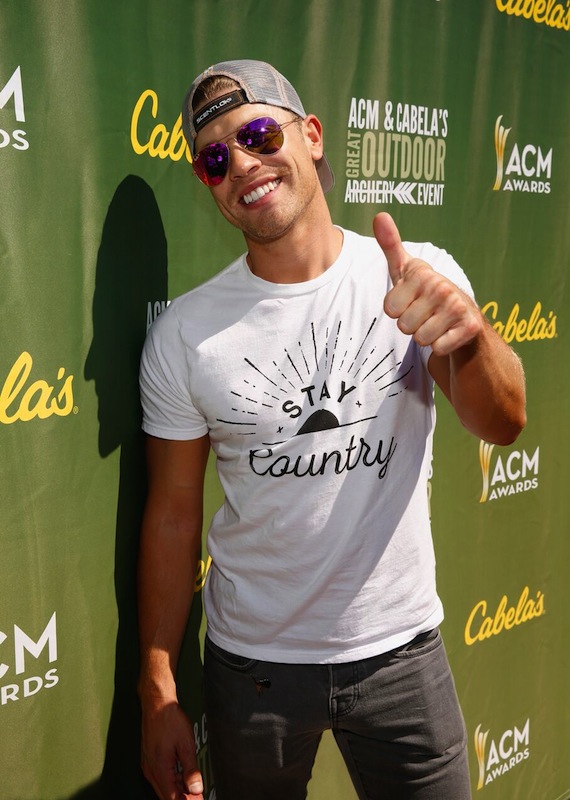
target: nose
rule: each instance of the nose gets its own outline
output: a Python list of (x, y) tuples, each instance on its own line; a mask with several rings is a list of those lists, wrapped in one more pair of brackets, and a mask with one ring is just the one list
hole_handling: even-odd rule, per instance
[(262, 162), (258, 155), (239, 146), (234, 142), (230, 147), (230, 159), (229, 170), (230, 178), (233, 179), (246, 176), (254, 169), (261, 165)]

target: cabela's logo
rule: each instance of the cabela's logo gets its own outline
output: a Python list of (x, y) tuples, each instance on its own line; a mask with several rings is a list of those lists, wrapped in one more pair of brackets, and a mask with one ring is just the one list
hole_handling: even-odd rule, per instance
[(526, 451), (513, 450), (507, 455), (498, 454), (494, 462), (492, 457), (495, 446), (481, 440), (479, 448), (479, 457), (482, 474), (482, 491), (479, 503), (482, 503), (525, 492), (538, 488), (539, 456), (539, 445), (530, 456)]
[(570, 31), (570, 10), (568, 7), (568, 0), (566, 0), (566, 8), (563, 3), (552, 0), (496, 0), (496, 4), (497, 8), (500, 12), (519, 17), (529, 20), (537, 24), (544, 24), (550, 27), (566, 31)]
[(132, 114), (130, 136), (133, 149), (139, 156), (148, 153), (149, 157), (169, 158), (173, 161), (179, 161), (184, 155), (191, 164), (192, 157), (182, 130), (182, 117), (180, 113), (176, 120), (171, 131), (161, 121), (151, 127), (149, 117), (156, 121), (158, 114), (159, 102), (157, 93), (150, 89), (143, 91), (136, 103)]
[(477, 789), (480, 790), (522, 763), (530, 757), (530, 719), (527, 719), (522, 728), (515, 726), (506, 730), (499, 736), (489, 739), (490, 730), (483, 731), (481, 724), (477, 726), (474, 735), (474, 746), (478, 764), (478, 780)]
[(495, 611), (489, 611), (487, 600), (481, 600), (474, 606), (468, 617), (464, 632), (465, 643), (469, 646), (486, 640), (543, 615), (545, 611), (544, 602), (544, 593), (538, 590), (535, 597), (531, 597), (529, 587), (525, 586), (516, 604), (510, 604), (507, 595), (503, 595)]
[(36, 418), (45, 419), (54, 415), (65, 416), (78, 410), (74, 407), (73, 388), (73, 375), (66, 375), (65, 368), (59, 367), (57, 374), (57, 380), (59, 386), (48, 383), (46, 380), (40, 379), (29, 382), (33, 366), (32, 356), (25, 350), (18, 358), (8, 373), (3, 385), (0, 389), (0, 422), (7, 425), (18, 421), (26, 422)]
[(552, 161), (553, 151), (551, 147), (546, 153), (538, 146), (528, 144), (521, 146), (515, 142), (510, 150), (508, 158), (506, 158), (506, 144), (511, 128), (505, 128), (501, 123), (504, 116), (500, 115), (496, 120), (495, 127), (496, 176), (493, 191), (500, 191), (527, 192), (548, 194), (551, 190), (550, 181), (552, 173)]
[(504, 321), (499, 313), (499, 304), (495, 301), (490, 301), (481, 308), (483, 314), (487, 315), (491, 322), (492, 326), (507, 343), (515, 342), (522, 342), (539, 341), (556, 338), (557, 334), (557, 317), (552, 310), (547, 313), (543, 313), (542, 304), (538, 301), (527, 318), (520, 315), (520, 305), (515, 303)]

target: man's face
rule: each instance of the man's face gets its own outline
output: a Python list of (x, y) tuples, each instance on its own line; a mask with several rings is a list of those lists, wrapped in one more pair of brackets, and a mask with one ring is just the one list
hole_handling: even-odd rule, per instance
[(300, 123), (287, 125), (284, 131), (284, 144), (278, 152), (271, 155), (256, 154), (242, 148), (230, 137), (243, 125), (259, 117), (271, 117), (281, 124), (288, 122), (295, 117), (288, 111), (263, 104), (245, 104), (222, 115), (205, 126), (196, 139), (196, 152), (208, 144), (219, 141), (226, 141), (230, 151), (230, 162), (227, 174), (221, 183), (209, 189), (223, 215), (249, 239), (260, 242), (274, 241), (289, 231), (298, 219), (302, 217), (315, 196), (319, 186), (314, 162), (322, 156), (321, 125), (315, 117), (309, 116)]

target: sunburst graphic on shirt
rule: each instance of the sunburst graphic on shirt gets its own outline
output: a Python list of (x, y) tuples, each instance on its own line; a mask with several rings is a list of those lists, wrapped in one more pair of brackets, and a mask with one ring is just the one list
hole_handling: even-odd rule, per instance
[(278, 425), (275, 435), (285, 437), (265, 444), (272, 445), (279, 444), (294, 436), (356, 425), (377, 418), (377, 402), (373, 414), (367, 413), (361, 389), (373, 385), (376, 397), (384, 392), (387, 397), (395, 397), (407, 389), (406, 378), (413, 369), (413, 365), (400, 374), (402, 362), (393, 360), (394, 349), (380, 353), (372, 335), (379, 318), (375, 316), (363, 338), (355, 341), (349, 333), (345, 335), (342, 321), (337, 322), (333, 329), (326, 328), (321, 341), (312, 322), (304, 340), (289, 348), (267, 364), (260, 364), (247, 357), (243, 358), (244, 370), (243, 385), (230, 389), (232, 400), (231, 414), (217, 421), (233, 427), (234, 433), (244, 436), (255, 435), (266, 408), (276, 410), (282, 414), (283, 423)]

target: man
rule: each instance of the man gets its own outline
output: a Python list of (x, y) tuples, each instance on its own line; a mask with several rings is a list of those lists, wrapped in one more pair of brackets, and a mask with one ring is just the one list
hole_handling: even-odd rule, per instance
[(202, 798), (203, 786), (196, 762), (192, 725), (177, 702), (175, 675), (179, 649), (190, 606), (200, 546), (204, 471), (211, 444), (226, 497), (209, 530), (208, 548), (213, 560), (204, 593), (208, 627), (204, 667), (208, 739), (218, 800), (294, 800), (304, 797), (322, 730), (332, 728), (360, 799), (465, 800), (470, 797), (464, 726), (438, 627), (444, 615), (435, 589), (435, 564), (428, 517), (426, 487), (434, 422), (433, 382), (445, 393), (463, 424), (477, 437), (500, 444), (512, 443), (525, 423), (524, 377), (517, 357), (485, 321), (471, 297), (469, 281), (448, 254), (429, 244), (403, 244), (392, 218), (383, 212), (375, 217), (373, 239), (334, 226), (323, 193), (334, 181), (324, 154), (321, 122), (305, 111), (293, 87), (269, 65), (249, 60), (217, 64), (195, 79), (184, 102), (183, 121), (196, 175), (206, 184), (221, 213), (243, 232), (248, 252), (202, 286), (174, 301), (152, 326), (142, 359), (141, 378), (150, 485), (141, 543), (140, 582), (141, 675), (139, 689), (143, 713), (143, 769), (161, 799)]

